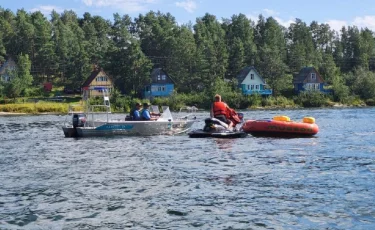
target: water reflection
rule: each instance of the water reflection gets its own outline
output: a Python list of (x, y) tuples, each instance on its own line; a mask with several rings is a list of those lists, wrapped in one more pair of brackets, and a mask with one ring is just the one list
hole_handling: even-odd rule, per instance
[(219, 149), (228, 151), (229, 152), (232, 150), (234, 143), (235, 145), (236, 139), (224, 138), (222, 139), (218, 138), (214, 138), (214, 140), (217, 145)]

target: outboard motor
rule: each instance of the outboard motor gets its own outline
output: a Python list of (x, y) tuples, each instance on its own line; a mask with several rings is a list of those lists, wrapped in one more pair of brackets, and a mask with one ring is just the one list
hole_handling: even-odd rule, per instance
[(86, 123), (86, 118), (85, 114), (74, 114), (73, 117), (73, 121), (72, 119), (73, 126), (74, 128), (79, 127), (84, 127), (85, 121)]

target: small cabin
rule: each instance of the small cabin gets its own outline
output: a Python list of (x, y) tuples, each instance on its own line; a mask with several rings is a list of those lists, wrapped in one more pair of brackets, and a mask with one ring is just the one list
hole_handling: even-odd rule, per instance
[(92, 71), (90, 75), (83, 84), (82, 87), (84, 89), (89, 90), (87, 97), (99, 96), (103, 96), (103, 89), (107, 89), (109, 94), (110, 93), (111, 93), (113, 89), (113, 79), (109, 76), (101, 69), (94, 69), (96, 70)]
[(294, 90), (297, 94), (303, 91), (319, 91), (324, 93), (329, 92), (323, 88), (326, 83), (322, 77), (314, 67), (303, 67), (298, 74), (294, 75), (293, 80)]
[(151, 73), (150, 78), (151, 76), (151, 83), (147, 85), (145, 85), (143, 94), (144, 98), (146, 98), (150, 99), (156, 97), (167, 97), (173, 94), (175, 82), (167, 72), (161, 68), (154, 68)]
[(252, 66), (248, 66), (248, 67), (243, 68), (237, 76), (238, 84), (241, 89), (243, 94), (246, 95), (258, 94), (263, 95), (272, 95), (272, 91), (271, 89), (267, 89), (265, 80), (263, 79), (256, 69)]

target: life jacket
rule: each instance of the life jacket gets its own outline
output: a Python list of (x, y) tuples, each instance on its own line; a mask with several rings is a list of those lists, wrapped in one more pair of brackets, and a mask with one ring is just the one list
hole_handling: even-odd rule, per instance
[(149, 113), (149, 110), (148, 109), (144, 109), (140, 112), (141, 120), (147, 120), (145, 117), (145, 113)]
[(236, 111), (233, 109), (228, 109), (227, 112), (227, 116), (234, 124), (235, 125), (236, 125), (241, 122), (241, 120), (238, 115)]
[(214, 102), (213, 105), (213, 113), (214, 117), (219, 115), (223, 115), (227, 117), (227, 105), (223, 102)]

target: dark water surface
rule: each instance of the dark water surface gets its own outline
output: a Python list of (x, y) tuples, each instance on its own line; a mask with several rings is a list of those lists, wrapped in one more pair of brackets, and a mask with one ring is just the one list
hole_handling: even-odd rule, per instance
[[(294, 120), (300, 120), (305, 116), (314, 116), (321, 130), (315, 138), (280, 139), (247, 137), (242, 139), (190, 139), (187, 135), (173, 136), (95, 138), (78, 139), (64, 138), (61, 128), (66, 117), (53, 115), (0, 117), (0, 229), (297, 229), (375, 229), (375, 108), (335, 109), (251, 111), (244, 112), (247, 119), (269, 118), (275, 115), (288, 115)], [(201, 128), (208, 112), (198, 114), (194, 128)]]

